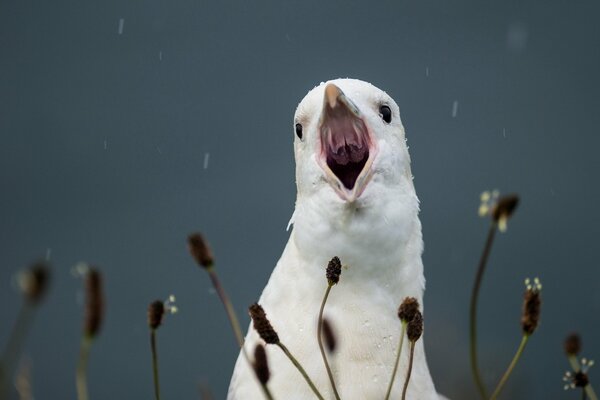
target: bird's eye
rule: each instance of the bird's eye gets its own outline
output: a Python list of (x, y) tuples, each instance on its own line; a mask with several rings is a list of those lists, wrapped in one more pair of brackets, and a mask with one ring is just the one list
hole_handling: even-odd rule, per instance
[(392, 114), (390, 107), (386, 105), (382, 105), (379, 110), (381, 118), (387, 123), (389, 124), (391, 122)]
[(295, 130), (296, 134), (300, 140), (303, 136), (303, 128), (301, 124), (297, 123), (295, 126)]

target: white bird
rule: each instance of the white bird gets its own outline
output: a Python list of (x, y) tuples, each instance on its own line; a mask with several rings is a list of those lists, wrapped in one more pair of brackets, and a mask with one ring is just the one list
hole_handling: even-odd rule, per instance
[[(324, 312), (336, 331), (337, 349), (329, 358), (338, 391), (342, 400), (383, 400), (392, 374), (401, 326), (397, 313), (399, 305), (406, 296), (413, 296), (422, 304), (424, 285), (422, 256), (423, 246), (418, 200), (414, 188), (409, 155), (398, 105), (385, 92), (366, 82), (352, 79), (338, 79), (321, 84), (310, 91), (299, 104), (294, 117), (297, 197), (292, 219), (293, 229), (288, 242), (259, 300), (281, 340), (297, 358), (326, 400), (334, 397), (319, 349), (316, 335), (318, 314), (326, 287), (325, 269), (331, 257), (338, 256), (344, 266), (339, 283), (332, 289)], [(268, 385), (275, 399), (295, 400), (316, 398), (302, 376), (276, 345), (268, 345), (266, 349), (271, 373)], [(422, 338), (416, 343), (413, 368), (407, 394), (408, 399), (439, 399), (427, 367)], [(246, 360), (241, 353), (238, 358), (228, 392), (228, 400), (264, 399), (263, 393)], [(409, 347), (406, 339), (391, 398), (400, 399), (408, 365)], [(256, 343), (263, 343), (251, 326), (245, 339), (245, 346), (251, 355)]]

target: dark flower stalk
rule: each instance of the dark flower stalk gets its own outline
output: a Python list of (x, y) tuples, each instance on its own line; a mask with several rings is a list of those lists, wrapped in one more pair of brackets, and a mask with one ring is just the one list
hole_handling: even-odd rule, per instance
[(207, 242), (200, 233), (194, 233), (188, 236), (188, 247), (191, 255), (196, 261), (208, 274), (212, 284), (216, 291), (224, 307), (233, 330), (237, 343), (242, 350), (245, 357), (249, 362), (248, 356), (244, 347), (244, 340), (238, 319), (233, 306), (220, 281), (214, 267), (214, 260), (212, 252)]
[(155, 397), (156, 400), (160, 400), (160, 391), (159, 378), (157, 354), (156, 343), (156, 330), (161, 324), (164, 313), (164, 303), (160, 299), (150, 304), (148, 311), (148, 319), (150, 330), (150, 337), (152, 357), (153, 374)]
[(397, 373), (405, 335), (408, 322), (412, 320), (419, 311), (419, 304), (415, 297), (406, 297), (401, 304), (398, 310), (398, 316), (401, 322), (401, 330), (398, 347), (396, 358), (392, 374), (386, 395), (385, 400), (389, 400)]
[(496, 230), (505, 231), (507, 222), (514, 212), (520, 200), (517, 195), (508, 195), (497, 200), (498, 194), (496, 191), (492, 193), (484, 192), (481, 197), (482, 204), (479, 209), (480, 216), (491, 216), (491, 222), (486, 241), (479, 263), (472, 291), (470, 306), (470, 355), (472, 372), (481, 398), (487, 399), (488, 395), (479, 370), (477, 352), (477, 306), (480, 289), (485, 269), (487, 263), (494, 239)]
[(321, 305), (318, 317), (317, 336), (319, 346), (321, 354), (336, 400), (340, 400), (340, 397), (336, 387), (333, 375), (324, 350), (323, 341), (323, 314), (325, 305), (332, 287), (338, 283), (341, 273), (342, 266), (339, 257), (333, 257), (329, 262), (326, 269), (326, 276), (328, 283)]
[(534, 278), (533, 285), (529, 279), (525, 279), (526, 290), (524, 296), (522, 315), (521, 319), (522, 335), (523, 335), (519, 346), (511, 362), (491, 396), (489, 400), (496, 400), (519, 360), (531, 335), (535, 332), (539, 324), (541, 309), (541, 299), (540, 294), (542, 286), (538, 278)]
[(102, 285), (102, 278), (100, 272), (96, 269), (90, 266), (85, 273), (85, 280), (86, 302), (84, 317), (84, 324), (79, 359), (76, 372), (76, 384), (78, 400), (88, 400), (87, 377), (87, 368), (91, 346), (93, 341), (98, 335), (102, 322), (104, 311), (104, 299)]
[(278, 335), (267, 318), (263, 308), (259, 304), (255, 303), (249, 307), (249, 313), (252, 319), (254, 328), (265, 343), (278, 346), (302, 375), (309, 386), (318, 399), (323, 400), (324, 399), (302, 366), (285, 345), (280, 340)]
[(35, 263), (25, 271), (20, 272), (18, 279), (19, 287), (23, 297), (23, 301), (5, 348), (0, 359), (0, 399), (5, 399), (8, 395), (8, 391), (10, 378), (14, 372), (25, 340), (29, 332), (35, 309), (40, 303), (46, 293), (50, 278), (50, 266), (46, 263), (41, 261)]
[(410, 351), (409, 364), (405, 381), (402, 394), (402, 400), (406, 400), (406, 395), (412, 371), (414, 357), (414, 353), (415, 345), (417, 341), (421, 336), (423, 332), (423, 320), (422, 315), (418, 309), (412, 319), (408, 322), (406, 330), (407, 335), (410, 345)]
[(148, 325), (150, 329), (150, 338), (152, 357), (153, 373), (155, 397), (156, 400), (160, 400), (160, 393), (157, 350), (156, 339), (156, 331), (162, 324), (164, 316), (166, 312), (175, 313), (179, 310), (177, 308), (174, 304), (175, 300), (175, 296), (171, 295), (167, 301), (156, 300), (149, 305), (147, 313)]

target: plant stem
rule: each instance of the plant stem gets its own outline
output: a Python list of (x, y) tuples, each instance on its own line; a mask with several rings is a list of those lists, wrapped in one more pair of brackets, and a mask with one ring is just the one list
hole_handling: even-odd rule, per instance
[(323, 313), (325, 305), (332, 287), (332, 284), (329, 284), (326, 290), (320, 309), (318, 317), (318, 325), (317, 330), (318, 342), (320, 350), (326, 369), (329, 379), (333, 389), (334, 395), (337, 400), (341, 400), (335, 384), (333, 375), (328, 362), (324, 349), (322, 336), (323, 320)]
[(18, 313), (6, 346), (0, 360), (0, 399), (8, 398), (8, 392), (10, 379), (14, 372), (26, 337), (29, 331), (33, 315), (33, 307), (29, 302), (25, 301), (22, 305)]
[(80, 348), (80, 352), (79, 359), (76, 372), (76, 380), (77, 396), (78, 400), (88, 400), (87, 377), (87, 368), (90, 350), (93, 339), (92, 337), (85, 335), (82, 339)]
[(509, 366), (505, 372), (489, 400), (495, 400), (499, 395), (517, 363), (520, 358), (529, 338), (529, 335), (525, 334), (522, 338), (521, 342)]
[[(236, 313), (232, 303), (225, 291), (216, 272), (215, 268), (211, 265), (205, 269), (210, 277), (212, 284), (218, 295), (224, 307), (235, 336), (236, 340), (247, 363), (251, 370), (254, 370), (252, 363), (244, 345), (244, 339)], [(272, 396), (269, 391), (266, 385), (260, 384), (264, 394), (267, 399), (272, 400)]]
[(263, 393), (268, 400), (274, 400), (272, 395), (266, 384), (261, 384), (261, 385), (263, 392)]
[(389, 400), (390, 395), (392, 390), (396, 375), (402, 350), (404, 338), (406, 331), (407, 322), (403, 321), (402, 320), (401, 325), (402, 325), (401, 332), (397, 354), (393, 371), (391, 378), (386, 395), (385, 400)]
[(160, 390), (159, 381), (158, 362), (157, 356), (156, 339), (156, 329), (150, 329), (150, 338), (152, 355), (153, 371), (155, 398), (156, 400), (160, 400)]
[(408, 386), (410, 379), (412, 370), (414, 355), (414, 350), (416, 341), (411, 341), (410, 344), (410, 353), (409, 364), (406, 378), (403, 389), (402, 396), (402, 400), (405, 400)]
[(231, 325), (235, 335), (237, 341), (239, 346), (243, 349), (244, 340), (240, 326), (239, 322), (232, 304), (223, 287), (220, 282), (220, 281), (213, 266), (206, 269), (212, 282), (213, 286), (217, 292), (220, 299), (224, 306)]
[(574, 372), (579, 372), (580, 368), (579, 362), (578, 361), (576, 355), (568, 355), (568, 360)]
[(294, 356), (290, 352), (287, 348), (283, 343), (279, 342), (277, 344), (294, 365), (303, 376), (306, 381), (318, 399), (323, 400), (324, 399), (312, 381), (309, 377), (304, 369)]
[(598, 400), (598, 398), (595, 393), (591, 384), (589, 382), (584, 388), (585, 392), (590, 400)]
[(487, 391), (481, 377), (478, 365), (477, 348), (477, 331), (476, 327), (477, 317), (477, 305), (479, 293), (483, 276), (489, 255), (493, 242), (497, 226), (496, 222), (492, 220), (488, 233), (487, 239), (480, 260), (472, 292), (470, 306), (470, 353), (472, 373), (482, 399), (488, 399)]

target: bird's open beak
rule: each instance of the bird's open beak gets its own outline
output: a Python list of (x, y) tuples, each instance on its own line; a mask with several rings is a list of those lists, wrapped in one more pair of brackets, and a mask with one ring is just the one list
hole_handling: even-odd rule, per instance
[(329, 83), (325, 88), (324, 101), (319, 126), (320, 137), (318, 162), (325, 173), (325, 177), (337, 194), (345, 201), (353, 202), (360, 196), (366, 187), (372, 175), (372, 163), (377, 151), (376, 143), (365, 123), (358, 108), (336, 85)]

